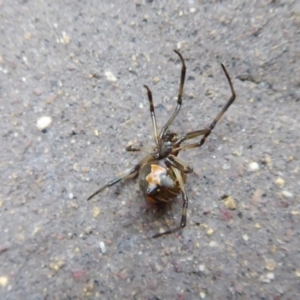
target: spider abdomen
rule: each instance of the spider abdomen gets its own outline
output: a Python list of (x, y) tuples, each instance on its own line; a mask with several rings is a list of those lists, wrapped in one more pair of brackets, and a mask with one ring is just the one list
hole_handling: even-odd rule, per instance
[[(163, 202), (169, 202), (173, 200), (177, 196), (181, 193), (181, 190), (179, 184), (173, 171), (171, 168), (167, 166), (163, 160), (151, 160), (144, 165), (141, 169), (139, 173), (139, 185), (141, 190), (148, 201), (156, 203)], [(186, 176), (183, 172), (181, 175), (185, 182)]]

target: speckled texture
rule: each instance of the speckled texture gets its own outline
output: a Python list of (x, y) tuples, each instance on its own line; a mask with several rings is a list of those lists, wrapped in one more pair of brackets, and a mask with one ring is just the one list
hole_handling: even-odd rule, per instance
[[(0, 183), (0, 299), (156, 299), (298, 299), (300, 292), (300, 248), (299, 241), (300, 199), (299, 171), (300, 135), (299, 115), (300, 85), (300, 7), (298, 1), (120, 1), (0, 1), (0, 134), (1, 138)], [(202, 148), (184, 152), (181, 157), (194, 166), (194, 173), (189, 176), (186, 186), (190, 200), (187, 228), (180, 233), (157, 239), (149, 238), (160, 230), (180, 223), (181, 201), (177, 201), (163, 217), (147, 207), (134, 180), (115, 186), (87, 203), (86, 198), (97, 188), (138, 161), (142, 154), (126, 153), (124, 149), (130, 143), (142, 142), (144, 146), (151, 146), (153, 141), (147, 99), (143, 84), (148, 84), (152, 89), (159, 126), (163, 124), (175, 106), (180, 74), (180, 62), (172, 49), (179, 49), (186, 60), (187, 74), (182, 110), (172, 129), (182, 133), (206, 127), (220, 110), (230, 95), (228, 84), (220, 66), (221, 61), (226, 65), (232, 78), (238, 97)], [(52, 117), (52, 124), (42, 132), (35, 124), (43, 116)]]

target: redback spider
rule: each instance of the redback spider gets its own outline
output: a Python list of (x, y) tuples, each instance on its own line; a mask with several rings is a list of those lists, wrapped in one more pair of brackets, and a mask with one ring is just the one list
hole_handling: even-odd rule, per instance
[[(87, 200), (89, 200), (105, 189), (112, 186), (121, 181), (128, 178), (139, 174), (139, 184), (140, 188), (147, 200), (154, 203), (171, 202), (180, 194), (182, 195), (183, 204), (181, 221), (178, 227), (153, 235), (154, 238), (173, 233), (185, 227), (186, 225), (188, 202), (188, 196), (185, 188), (186, 174), (193, 172), (193, 168), (177, 156), (181, 151), (202, 146), (220, 119), (234, 101), (236, 96), (230, 77), (224, 65), (221, 65), (229, 84), (232, 94), (227, 103), (213, 121), (210, 126), (205, 129), (198, 130), (179, 136), (174, 132), (169, 131), (168, 129), (180, 111), (182, 104), (182, 99), (186, 70), (185, 62), (180, 52), (173, 50), (179, 57), (182, 64), (180, 85), (178, 95), (176, 108), (171, 117), (158, 133), (157, 125), (151, 91), (147, 85), (143, 85), (147, 91), (148, 98), (150, 106), (150, 111), (155, 145), (150, 153), (146, 156), (136, 165), (122, 175), (110, 181), (90, 196)], [(199, 142), (186, 144), (182, 145), (183, 142), (193, 139), (200, 136), (202, 136)], [(134, 152), (143, 150), (142, 148), (127, 146), (126, 151)]]

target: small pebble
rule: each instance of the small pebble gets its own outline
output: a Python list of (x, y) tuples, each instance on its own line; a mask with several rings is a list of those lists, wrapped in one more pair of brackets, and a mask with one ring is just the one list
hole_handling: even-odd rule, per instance
[(249, 240), (249, 236), (246, 234), (245, 234), (241, 237), (243, 237), (244, 241), (248, 241)]
[(266, 265), (265, 268), (269, 271), (274, 271), (276, 267), (276, 262), (274, 260), (270, 259), (266, 259), (265, 261)]
[(90, 235), (92, 233), (93, 229), (91, 226), (89, 226), (84, 229), (84, 234), (86, 235)]
[(263, 161), (264, 161), (264, 163), (270, 167), (272, 166), (272, 161), (270, 156), (268, 155), (266, 155)]
[(33, 231), (33, 235), (36, 235), (42, 231), (42, 228), (38, 226), (36, 226)]
[(82, 167), (81, 170), (81, 172), (85, 173), (89, 173), (90, 170), (89, 167)]
[(290, 192), (285, 190), (281, 192), (283, 193), (282, 194), (284, 198), (293, 198), (293, 194)]
[(254, 193), (253, 192), (252, 201), (256, 206), (257, 204), (260, 200), (263, 194), (263, 191), (260, 189), (256, 189)]
[(62, 260), (55, 260), (55, 261), (50, 263), (49, 266), (52, 270), (59, 271), (65, 264), (66, 263)]
[(218, 246), (216, 242), (215, 241), (211, 241), (209, 244), (210, 247), (217, 247)]
[(99, 242), (99, 244), (100, 250), (102, 254), (106, 253), (106, 247), (103, 241)]
[(260, 276), (260, 281), (264, 283), (270, 283), (273, 279), (274, 281), (275, 277), (274, 273), (271, 272)]
[(100, 208), (99, 207), (95, 207), (94, 206), (93, 211), (92, 215), (93, 213), (93, 218), (95, 218), (99, 216), (100, 212)]
[(234, 199), (230, 196), (229, 196), (225, 199), (224, 203), (226, 207), (227, 208), (231, 210), (235, 210), (236, 208), (236, 203)]
[(239, 157), (243, 156), (242, 155), (242, 152), (240, 151), (234, 150), (232, 153), (232, 155)]
[(62, 33), (62, 38), (59, 39), (61, 40), (59, 40), (61, 44), (65, 44), (66, 45), (70, 43), (71, 41), (71, 37), (68, 35), (67, 34), (64, 30)]
[(160, 81), (159, 77), (154, 77), (153, 79), (154, 83), (158, 83)]
[(221, 167), (225, 170), (229, 170), (230, 169), (230, 165), (229, 164), (225, 164)]
[(75, 202), (74, 201), (70, 201), (69, 204), (70, 207), (76, 209), (78, 209), (79, 205)]
[(205, 270), (205, 265), (201, 264), (200, 266), (199, 264), (199, 268), (200, 272), (204, 272)]
[(257, 162), (251, 162), (249, 165), (250, 172), (251, 171), (255, 171), (259, 170), (259, 166)]
[(200, 297), (201, 299), (205, 299), (206, 298), (206, 294), (204, 292), (200, 292)]
[(40, 117), (37, 121), (37, 124), (36, 125), (40, 131), (42, 131), (49, 127), (52, 123), (52, 118), (48, 116), (44, 116)]
[(254, 227), (257, 229), (260, 229), (261, 227), (262, 226), (258, 223), (255, 223)]
[(283, 187), (285, 183), (284, 179), (283, 179), (279, 177), (275, 180), (275, 184), (279, 186), (279, 187)]
[(0, 279), (0, 286), (5, 287), (8, 285), (8, 277), (4, 276), (1, 276)]
[(108, 71), (105, 71), (105, 75), (108, 81), (115, 82), (117, 81), (117, 79), (112, 72)]
[(210, 236), (214, 234), (214, 230), (210, 228), (209, 229), (208, 228), (206, 232), (208, 236)]

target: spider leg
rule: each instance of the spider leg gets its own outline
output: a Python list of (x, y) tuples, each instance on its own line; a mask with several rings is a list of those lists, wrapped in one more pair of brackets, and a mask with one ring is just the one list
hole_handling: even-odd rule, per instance
[[(205, 138), (203, 142), (203, 137), (200, 142), (191, 144), (187, 144), (176, 148), (172, 150), (172, 153), (177, 153), (183, 150), (191, 149), (192, 148), (201, 147), (204, 143), (206, 138)], [(206, 136), (207, 137), (211, 132), (213, 130), (207, 129), (203, 129), (205, 130), (199, 130), (203, 133), (199, 134), (195, 135), (195, 136), (184, 139), (185, 140), (191, 139), (196, 137), (200, 135)], [(186, 137), (188, 135), (187, 133)], [(176, 143), (177, 145), (177, 142)]]
[(120, 176), (113, 179), (106, 184), (95, 192), (90, 196), (89, 196), (87, 200), (89, 200), (91, 199), (99, 193), (103, 191), (105, 189), (114, 185), (119, 182), (132, 176), (137, 174), (137, 173), (142, 165), (152, 158), (154, 157), (150, 154), (145, 157), (136, 165), (128, 171)]
[(188, 203), (188, 198), (184, 185), (183, 179), (180, 172), (177, 168), (171, 166), (172, 169), (179, 183), (182, 195), (183, 202), (182, 215), (181, 219), (180, 224), (179, 226), (173, 229), (160, 233), (154, 235), (153, 238), (155, 238), (170, 234), (178, 231), (182, 229), (186, 226), (187, 213)]
[[(211, 133), (214, 128), (223, 115), (234, 101), (236, 97), (236, 93), (235, 93), (231, 79), (224, 65), (222, 63), (221, 65), (223, 70), (225, 74), (229, 84), (231, 91), (232, 94), (228, 101), (225, 105), (221, 111), (213, 121), (210, 126), (206, 129), (193, 132), (190, 133), (186, 135), (187, 138), (182, 137), (180, 143), (184, 140), (196, 137), (198, 135), (203, 135), (202, 140), (201, 138), (200, 142), (186, 145), (173, 149), (172, 153), (173, 152), (176, 152), (197, 147), (201, 147), (204, 143), (206, 139)], [(178, 144), (179, 145), (177, 141), (176, 144)]]
[(133, 145), (130, 145), (128, 146), (124, 149), (128, 152), (137, 152), (141, 151), (141, 147), (137, 147)]
[(128, 146), (124, 149), (128, 152), (145, 152), (149, 153), (149, 152), (153, 151), (153, 147), (142, 147), (131, 145)]
[(191, 173), (193, 172), (193, 168), (186, 163), (185, 161), (180, 158), (175, 156), (176, 155), (169, 154), (168, 157), (165, 158), (165, 161), (168, 166), (171, 166), (187, 174), (187, 173)]
[(160, 139), (163, 137), (166, 132), (168, 128), (174, 120), (178, 114), (181, 108), (182, 102), (182, 98), (184, 85), (186, 70), (186, 66), (183, 58), (181, 54), (181, 53), (176, 50), (173, 51), (178, 55), (180, 59), (182, 64), (181, 75), (180, 85), (178, 94), (177, 103), (175, 110), (170, 118), (166, 124), (162, 127), (159, 137)]
[(145, 89), (146, 87), (149, 102), (150, 108), (150, 112), (152, 123), (153, 132), (155, 143), (158, 144), (157, 126), (155, 112), (153, 102), (152, 96), (152, 92), (151, 91), (147, 85), (144, 85)]
[(178, 140), (174, 143), (174, 147), (176, 146), (180, 146), (181, 143), (187, 140), (195, 138), (201, 135), (204, 135), (206, 132), (206, 130), (196, 130), (198, 131), (193, 131), (188, 133), (183, 136), (178, 138)]

